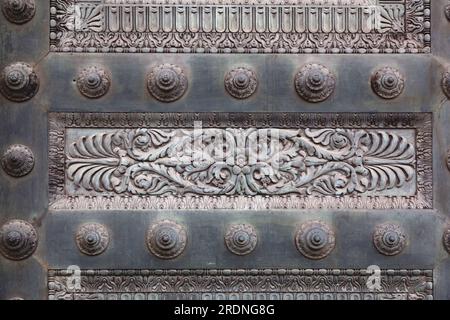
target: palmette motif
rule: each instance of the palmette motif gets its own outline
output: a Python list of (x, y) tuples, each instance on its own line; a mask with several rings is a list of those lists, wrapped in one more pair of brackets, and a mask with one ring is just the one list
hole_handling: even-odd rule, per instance
[[(67, 176), (73, 188), (94, 194), (108, 192), (133, 195), (159, 195), (166, 194), (181, 195), (191, 193), (201, 195), (278, 195), (294, 193), (305, 195), (316, 194), (337, 196), (381, 191), (399, 188), (413, 179), (415, 172), (415, 147), (406, 137), (385, 131), (350, 129), (263, 129), (249, 128), (203, 129), (200, 134), (188, 129), (161, 129), (139, 128), (117, 130), (80, 137), (69, 146), (66, 161)], [(219, 146), (212, 142), (224, 140), (223, 146), (230, 157), (217, 157)], [(203, 141), (196, 146), (198, 139)]]

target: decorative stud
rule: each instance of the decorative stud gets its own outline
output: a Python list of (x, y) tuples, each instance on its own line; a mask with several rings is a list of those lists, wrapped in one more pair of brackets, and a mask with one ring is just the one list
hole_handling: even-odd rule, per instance
[(170, 220), (164, 220), (151, 226), (147, 233), (147, 244), (149, 251), (159, 258), (164, 259), (172, 259), (180, 255), (185, 249), (187, 241), (187, 234), (184, 227)]
[(450, 22), (450, 4), (449, 4), (445, 6), (444, 11), (446, 17), (449, 22)]
[(2, 0), (2, 10), (5, 17), (11, 22), (17, 24), (23, 24), (29, 21), (34, 17), (35, 13), (35, 0)]
[(175, 65), (169, 64), (164, 64), (154, 68), (150, 73), (147, 78), (147, 86), (148, 90), (153, 97), (163, 102), (172, 102), (182, 97), (187, 89), (188, 81), (181, 68)]
[(443, 74), (441, 85), (443, 91), (446, 96), (450, 99), (450, 72), (447, 72)]
[(295, 87), (298, 95), (308, 102), (312, 102), (314, 103), (324, 101), (333, 93), (335, 86), (335, 76), (325, 66), (318, 64), (309, 64), (302, 67), (295, 77)]
[(373, 73), (371, 80), (371, 85), (374, 92), (380, 97), (386, 99), (393, 99), (399, 96), (403, 92), (405, 84), (405, 80), (403, 75), (396, 69), (389, 67), (385, 67)]
[(233, 253), (237, 255), (246, 255), (250, 253), (255, 249), (257, 242), (257, 235), (255, 230), (252, 225), (244, 224), (237, 225), (232, 225), (228, 230), (225, 236), (225, 242), (228, 249)]
[(225, 87), (228, 93), (232, 96), (238, 99), (245, 99), (253, 95), (256, 90), (257, 86), (257, 79), (256, 75), (252, 70), (247, 68), (240, 67), (231, 70), (226, 74), (225, 79)]
[(110, 237), (107, 228), (103, 225), (96, 223), (88, 223), (79, 227), (76, 236), (76, 243), (78, 247), (81, 252), (87, 255), (92, 256), (98, 255), (102, 253), (107, 249), (109, 242)]
[(11, 220), (3, 225), (0, 229), (0, 253), (7, 258), (13, 260), (22, 260), (27, 258), (33, 254), (38, 244), (38, 236), (34, 227), (28, 222), (21, 220)]
[(398, 254), (402, 252), (406, 245), (406, 235), (403, 229), (399, 225), (387, 223), (376, 226), (375, 230), (373, 234), (373, 242), (376, 249), (382, 254), (388, 256), (393, 256)]
[(26, 146), (20, 144), (16, 144), (8, 147), (8, 148), (4, 153), (1, 160), (2, 167), (7, 174), (14, 177), (21, 177), (26, 175), (30, 173), (34, 166), (34, 156), (31, 150)]
[(37, 76), (32, 67), (28, 64), (21, 62), (15, 63), (5, 67), (0, 75), (0, 92), (8, 99), (15, 102), (22, 102), (31, 99), (37, 92), (39, 88), (39, 81)]
[(335, 246), (335, 235), (332, 229), (324, 223), (320, 221), (310, 221), (305, 223), (304, 223), (297, 229), (295, 237), (295, 244), (300, 253), (306, 257), (315, 260), (322, 259), (329, 255)]
[(109, 72), (102, 68), (97, 66), (89, 66), (80, 72), (77, 78), (77, 86), (81, 94), (89, 98), (99, 98), (105, 95), (108, 91), (110, 87), (111, 83), (111, 76)]
[(450, 225), (448, 225), (445, 230), (443, 234), (443, 243), (444, 247), (449, 254), (450, 254)]

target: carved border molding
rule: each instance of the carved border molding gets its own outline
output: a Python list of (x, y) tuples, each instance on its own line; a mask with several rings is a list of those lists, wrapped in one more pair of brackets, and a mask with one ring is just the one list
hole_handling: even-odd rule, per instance
[(101, 0), (94, 2), (86, 0), (50, 0), (50, 51), (60, 52), (145, 53), (152, 52), (205, 53), (405, 53), (429, 53), (431, 49), (431, 0), (410, 0), (388, 1), (383, 0), (361, 1), (283, 1), (279, 0), (255, 1), (193, 1), (185, 0), (163, 1), (135, 1), (129, 0), (117, 1)]
[(81, 270), (81, 289), (69, 289), (71, 273), (66, 270), (58, 270), (50, 269), (48, 275), (48, 296), (50, 300), (147, 300), (183, 299), (196, 300), (200, 299), (213, 300), (237, 299), (266, 300), (377, 300), (433, 300), (433, 270), (381, 270), (380, 279), (380, 290), (369, 291), (367, 284), (370, 276), (365, 269), (227, 269), (217, 270), (213, 269), (181, 270)]
[[(49, 209), (54, 210), (130, 210), (195, 209), (207, 210), (216, 209), (255, 210), (274, 209), (433, 209), (432, 156), (432, 118), (430, 113), (288, 113), (49, 113)], [(408, 176), (393, 177), (390, 164), (386, 176), (393, 189), (400, 186), (392, 186), (393, 182), (404, 184), (406, 180), (415, 181), (415, 186), (406, 193), (357, 192), (347, 189), (341, 194), (336, 193), (328, 194), (313, 192), (302, 194), (298, 192), (272, 192), (267, 188), (255, 193), (221, 193), (221, 189), (212, 195), (196, 185), (190, 192), (178, 194), (177, 190), (160, 195), (156, 192), (139, 189), (131, 191), (126, 185), (120, 190), (113, 188), (109, 182), (100, 186), (86, 187), (85, 180), (79, 180), (75, 188), (81, 188), (83, 192), (79, 193), (67, 189), (68, 174), (66, 169), (78, 160), (68, 155), (66, 136), (68, 130), (76, 130), (112, 129), (127, 132), (133, 135), (135, 131), (151, 131), (159, 134), (193, 127), (195, 121), (202, 121), (203, 128), (221, 129), (246, 128), (276, 128), (294, 133), (295, 138), (309, 131), (318, 144), (321, 140), (326, 141), (330, 133), (334, 133), (331, 139), (334, 150), (341, 148), (346, 138), (336, 132), (350, 132), (352, 136), (359, 132), (366, 136), (372, 132), (371, 139), (389, 139), (404, 150), (412, 149), (416, 156), (411, 163), (411, 154), (400, 159), (398, 154), (387, 156), (390, 160), (394, 159), (393, 167), (401, 172), (407, 172)], [(405, 129), (414, 130), (416, 141), (408, 141), (403, 137), (391, 132), (404, 132)], [(117, 171), (111, 171), (111, 179), (129, 180), (121, 175), (127, 167), (121, 169), (117, 166)], [(311, 163), (311, 158), (291, 162), (296, 163), (295, 172), (304, 172), (300, 163)], [(358, 170), (365, 169), (349, 159), (350, 166), (344, 163), (344, 169), (353, 166)], [(325, 157), (321, 153), (315, 161), (323, 164)], [(245, 165), (239, 173), (239, 182), (245, 170)], [(336, 168), (334, 162), (327, 160), (333, 165), (332, 172)], [(140, 168), (146, 167), (148, 163), (144, 161)], [(163, 141), (164, 136), (154, 136)], [(82, 143), (87, 140), (80, 135)], [(298, 154), (303, 154), (301, 150), (296, 149)], [(236, 164), (231, 171), (235, 174)], [(133, 137), (121, 134), (120, 137)], [(377, 161), (370, 157), (376, 166)], [(172, 176), (176, 171), (169, 171)], [(367, 181), (359, 185), (367, 185)], [(313, 142), (312, 147), (317, 148)]]

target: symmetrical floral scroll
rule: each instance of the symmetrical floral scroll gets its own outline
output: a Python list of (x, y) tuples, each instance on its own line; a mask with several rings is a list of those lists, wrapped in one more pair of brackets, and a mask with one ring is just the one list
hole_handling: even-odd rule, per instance
[[(209, 209), (220, 208), (243, 209), (288, 208), (432, 208), (431, 135), (431, 120), (429, 114), (349, 114), (332, 115), (290, 113), (284, 114), (196, 113), (167, 114), (148, 113), (138, 114), (69, 114), (51, 113), (50, 118), (50, 208), (55, 209)], [(193, 127), (200, 120), (204, 128)]]
[[(402, 188), (415, 177), (415, 142), (395, 132), (357, 129), (266, 129), (208, 128), (199, 133), (192, 129), (166, 129), (138, 128), (103, 132), (79, 137), (67, 147), (66, 170), (69, 189), (79, 190), (82, 194), (112, 192), (119, 194), (142, 195), (183, 195), (189, 193), (204, 195), (243, 195), (247, 196), (262, 195), (280, 195), (292, 193), (336, 196), (384, 191), (394, 189), (403, 194)], [(218, 149), (226, 148), (226, 154), (217, 157)], [(195, 143), (200, 143), (196, 151)]]
[(145, 0), (141, 1), (125, 0), (116, 1), (102, 0), (94, 2), (86, 0), (51, 0), (50, 51), (75, 52), (138, 52), (257, 53), (428, 53), (431, 47), (430, 26), (430, 1), (422, 0), (389, 1), (381, 0), (289, 0), (220, 0), (197, 1), (185, 0)]

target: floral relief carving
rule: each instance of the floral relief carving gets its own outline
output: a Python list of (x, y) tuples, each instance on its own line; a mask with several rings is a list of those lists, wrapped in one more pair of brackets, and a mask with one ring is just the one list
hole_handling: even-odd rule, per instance
[[(195, 151), (190, 148), (196, 138), (194, 131), (178, 129), (168, 130), (139, 128), (104, 132), (80, 137), (69, 146), (66, 162), (67, 168), (67, 177), (75, 188), (96, 193), (112, 192), (120, 194), (151, 195), (194, 193), (204, 195), (270, 195), (296, 193), (303, 194), (344, 195), (400, 188), (413, 179), (415, 171), (415, 145), (405, 137), (392, 132), (345, 129), (334, 129), (276, 130), (280, 140), (280, 152), (270, 151), (261, 160), (253, 160), (245, 148), (259, 137), (266, 137), (264, 145), (274, 144), (273, 129), (204, 129), (201, 138), (204, 142), (201, 146), (202, 152), (200, 161), (195, 161)], [(226, 146), (234, 156), (227, 159), (216, 159), (212, 153), (215, 147), (209, 142), (228, 137)], [(256, 154), (257, 150), (249, 150)]]
[(107, 249), (109, 242), (109, 233), (106, 227), (100, 224), (96, 223), (87, 223), (80, 226), (77, 232), (75, 240), (78, 247), (81, 252), (87, 255), (92, 256), (98, 255), (102, 253)]
[(48, 292), (50, 300), (162, 300), (169, 299), (192, 300), (223, 300), (227, 299), (250, 300), (319, 300), (323, 299), (346, 300), (433, 300), (433, 270), (380, 270), (380, 290), (369, 290), (366, 284), (370, 275), (366, 269), (225, 269), (151, 270), (81, 270), (81, 278), (80, 289), (69, 289), (68, 280), (72, 273), (65, 270), (50, 269), (48, 273)]
[[(54, 22), (50, 29), (50, 50), (66, 52), (104, 52), (127, 53), (141, 52), (218, 53), (419, 53), (429, 53), (431, 46), (430, 27), (430, 1), (422, 0), (409, 0), (395, 3), (383, 1), (287, 1), (273, 0), (251, 1), (189, 1), (183, 0), (169, 1), (143, 1), (138, 4), (130, 0), (113, 2), (106, 0), (101, 0), (95, 3), (85, 0), (51, 0), (51, 18)], [(136, 8), (135, 14), (130, 10), (132, 6)]]
[[(318, 115), (294, 113), (290, 114), (241, 114), (237, 113), (171, 114), (144, 113), (140, 114), (84, 114), (50, 114), (50, 195), (52, 209), (117, 209), (224, 208), (228, 209), (313, 208), (431, 208), (431, 159), (428, 152), (431, 126), (429, 116), (414, 114), (401, 116), (376, 114), (375, 118), (345, 117), (341, 119), (330, 114), (322, 119)], [(204, 128), (198, 130), (192, 126), (197, 121), (202, 121)], [(412, 128), (418, 128), (415, 135)]]
[(228, 249), (234, 254), (243, 256), (251, 253), (255, 249), (257, 244), (258, 238), (256, 231), (252, 225), (246, 224), (239, 224), (230, 226), (226, 233), (225, 238), (225, 243)]
[(377, 225), (373, 234), (373, 242), (378, 252), (384, 255), (388, 256), (392, 256), (400, 254), (404, 249), (407, 244), (407, 237), (405, 231), (399, 225), (388, 223)]

